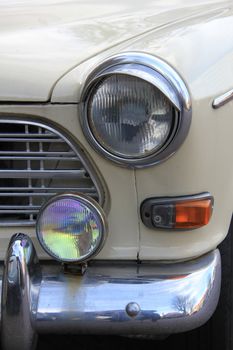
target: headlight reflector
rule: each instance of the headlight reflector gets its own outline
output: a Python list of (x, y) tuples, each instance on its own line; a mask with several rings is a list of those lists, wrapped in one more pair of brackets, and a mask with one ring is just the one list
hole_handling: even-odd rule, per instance
[(37, 229), (37, 236), (42, 246), (47, 252), (51, 256), (60, 261), (69, 262), (82, 262), (87, 260), (99, 252), (103, 245), (107, 230), (105, 217), (103, 211), (96, 202), (86, 196), (73, 194), (64, 194), (52, 198), (42, 207), (38, 217), (36, 229)]
[(169, 137), (176, 118), (176, 113), (174, 108), (164, 94), (151, 84), (137, 77), (129, 76), (121, 74), (116, 74), (107, 77), (93, 90), (88, 102), (88, 121), (94, 137), (106, 150), (118, 156), (128, 158), (138, 158), (145, 157), (155, 152), (163, 146)]

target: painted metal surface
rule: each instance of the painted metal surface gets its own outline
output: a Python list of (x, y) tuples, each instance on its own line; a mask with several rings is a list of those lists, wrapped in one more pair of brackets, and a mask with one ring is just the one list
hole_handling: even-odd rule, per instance
[(196, 14), (205, 12), (212, 8), (222, 7), (212, 1), (202, 2), (173, 0), (170, 4), (148, 0), (146, 8), (141, 1), (123, 0), (116, 2), (104, 0), (98, 1), (98, 7), (95, 0), (81, 1), (48, 0), (50, 1), (37, 0), (32, 3), (28, 0), (21, 1), (15, 0), (1, 1), (0, 8), (0, 82), (0, 101), (48, 101), (53, 87), (58, 79), (80, 63), (118, 44), (123, 43), (142, 34), (152, 30), (157, 27), (165, 26)]
[[(142, 9), (143, 4), (139, 1), (119, 1), (116, 5), (111, 2), (102, 0), (93, 12), (93, 1), (82, 3), (51, 1), (49, 5), (41, 0), (31, 6), (29, 1), (2, 2), (0, 28), (3, 34), (0, 39), (0, 101), (45, 101), (51, 97), (51, 102), (57, 105), (42, 104), (26, 105), (1, 104), (0, 111), (36, 115), (56, 121), (79, 139), (84, 148), (91, 155), (109, 190), (111, 199), (108, 216), (110, 231), (106, 244), (97, 259), (147, 259), (184, 259), (200, 255), (213, 249), (223, 240), (227, 233), (233, 208), (233, 181), (232, 152), (233, 143), (232, 136), (233, 121), (231, 103), (217, 110), (212, 109), (213, 98), (222, 94), (232, 88), (233, 74), (233, 19), (233, 11), (230, 3), (171, 1), (168, 10), (167, 3), (150, 1), (149, 9)], [(191, 94), (193, 119), (189, 134), (183, 145), (174, 156), (162, 164), (146, 169), (141, 169), (136, 171), (120, 168), (96, 153), (87, 142), (81, 130), (77, 105), (58, 105), (60, 103), (78, 103), (86, 78), (97, 65), (111, 55), (126, 51), (146, 52), (159, 57), (169, 63), (183, 78)], [(143, 225), (139, 218), (139, 208), (142, 201), (148, 197), (190, 195), (208, 190), (215, 198), (215, 207), (211, 221), (206, 227), (191, 232), (177, 233), (150, 230)], [(9, 228), (0, 231), (1, 238), (0, 257), (4, 256), (9, 235), (13, 232)], [(29, 234), (35, 238), (34, 230), (26, 229)], [(40, 257), (46, 256), (38, 247)], [(77, 7), (81, 10), (77, 21)]]
[[(151, 30), (136, 37), (113, 46), (79, 64), (66, 75), (60, 79), (54, 87), (52, 98), (52, 102), (75, 102), (79, 101), (82, 90), (86, 80), (90, 73), (100, 64), (105, 60), (113, 55), (131, 51), (146, 53), (157, 56), (172, 66), (180, 75), (186, 83), (191, 94), (192, 101), (194, 104), (196, 99), (209, 98), (208, 103), (212, 103), (213, 98), (232, 89), (232, 70), (233, 42), (232, 38), (233, 28), (233, 11), (231, 3), (214, 3), (200, 6), (200, 3), (196, 3), (196, 7), (189, 6), (189, 11), (194, 11), (187, 13), (187, 8), (179, 8), (176, 3), (177, 9), (170, 7), (168, 12), (155, 15), (156, 26)], [(167, 18), (168, 22), (161, 23), (161, 18)], [(172, 9), (174, 10), (172, 19), (169, 14)], [(176, 17), (178, 12), (180, 17)]]
[[(212, 103), (214, 97), (219, 96), (232, 88), (233, 74), (232, 62), (233, 58), (233, 11), (231, 3), (213, 3), (204, 8), (198, 13), (172, 21), (167, 24), (162, 24), (152, 31), (107, 50), (81, 64), (71, 71), (58, 82), (53, 91), (52, 102), (68, 101), (73, 102), (79, 100), (86, 79), (93, 69), (105, 59), (113, 54), (131, 51), (153, 54), (164, 60), (177, 70), (188, 86), (192, 101), (192, 122), (189, 134), (179, 151), (166, 162), (147, 169), (140, 169), (135, 172), (137, 200), (137, 208), (147, 197), (189, 195), (209, 191), (215, 199), (215, 207), (211, 221), (206, 227), (190, 232), (174, 234), (168, 231), (152, 230), (147, 228), (139, 221), (140, 230), (139, 243), (139, 258), (144, 259), (182, 259), (202, 254), (215, 247), (223, 240), (228, 231), (233, 208), (233, 169), (231, 160), (233, 143), (232, 136), (233, 123), (231, 102), (218, 110), (213, 110)], [(202, 8), (198, 3), (198, 10)]]
[[(0, 106), (0, 112), (32, 114), (54, 121), (66, 127), (68, 131), (77, 137), (81, 145), (90, 155), (93, 160), (93, 164), (104, 180), (109, 191), (108, 217), (109, 229), (109, 234), (104, 247), (96, 259), (137, 259), (138, 253), (141, 259), (154, 260), (185, 259), (203, 254), (215, 248), (224, 238), (227, 234), (233, 208), (232, 187), (233, 172), (232, 164), (225, 159), (231, 159), (233, 146), (232, 133), (233, 123), (230, 103), (224, 107), (225, 111), (224, 116), (220, 113), (222, 109), (214, 111), (211, 106), (209, 113), (197, 111), (195, 106), (193, 122), (187, 139), (177, 153), (166, 162), (148, 169), (141, 169), (136, 172), (137, 183), (135, 183), (135, 174), (133, 170), (121, 168), (99, 155), (90, 147), (81, 130), (76, 105), (49, 105), (30, 105), (26, 106), (10, 105)], [(169, 231), (151, 230), (145, 227), (141, 221), (139, 211), (141, 202), (146, 198), (154, 196), (168, 196), (189, 195), (202, 192), (207, 190), (213, 195), (215, 202), (213, 214), (209, 224), (205, 227), (192, 231), (174, 233)], [(0, 228), (1, 243), (0, 248), (0, 259), (4, 258), (9, 238), (12, 233), (12, 228)], [(24, 231), (32, 237), (40, 258), (49, 258), (41, 249), (35, 235), (35, 229), (25, 227)], [(200, 101), (200, 111), (205, 105), (205, 101)]]

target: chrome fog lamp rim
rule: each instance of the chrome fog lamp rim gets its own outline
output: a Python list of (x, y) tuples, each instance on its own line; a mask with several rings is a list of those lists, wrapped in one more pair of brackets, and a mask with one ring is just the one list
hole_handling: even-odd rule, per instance
[[(36, 229), (36, 233), (39, 243), (46, 253), (56, 260), (60, 262), (69, 263), (84, 263), (93, 258), (100, 252), (104, 245), (108, 234), (108, 224), (106, 216), (103, 210), (99, 204), (94, 200), (88, 196), (81, 193), (63, 193), (50, 198), (41, 208), (37, 216)], [(63, 199), (72, 199), (82, 203), (82, 204), (86, 206), (91, 210), (98, 216), (101, 227), (101, 236), (97, 246), (88, 254), (83, 257), (79, 259), (59, 259), (46, 245), (42, 237), (39, 227), (40, 221), (42, 217), (45, 210), (52, 204)]]
[[(165, 160), (174, 154), (186, 138), (190, 127), (192, 114), (191, 99), (189, 92), (184, 82), (180, 76), (169, 64), (157, 57), (145, 53), (131, 52), (121, 53), (106, 60), (95, 69), (88, 77), (85, 84), (81, 98), (81, 123), (83, 131), (87, 139), (94, 149), (107, 158), (123, 166), (137, 168), (145, 167), (157, 164)], [(152, 154), (139, 157), (125, 157), (117, 155), (104, 148), (95, 137), (91, 129), (88, 117), (87, 107), (92, 93), (98, 84), (104, 79), (115, 74), (120, 74), (135, 77), (144, 80), (152, 85), (162, 92), (173, 106), (176, 114), (174, 120), (174, 125), (170, 135), (163, 145)]]

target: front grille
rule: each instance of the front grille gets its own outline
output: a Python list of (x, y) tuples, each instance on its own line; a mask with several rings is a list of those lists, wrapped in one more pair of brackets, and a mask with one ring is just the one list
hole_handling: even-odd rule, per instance
[(58, 130), (48, 125), (27, 120), (23, 121), (19, 119), (5, 120), (0, 120), (0, 226), (30, 225), (34, 225), (39, 210), (42, 204), (52, 196), (61, 193), (68, 192), (73, 193), (77, 192), (85, 194), (100, 202), (100, 192), (90, 171), (90, 166), (85, 165), (84, 155), (80, 148), (64, 134), (64, 131)]

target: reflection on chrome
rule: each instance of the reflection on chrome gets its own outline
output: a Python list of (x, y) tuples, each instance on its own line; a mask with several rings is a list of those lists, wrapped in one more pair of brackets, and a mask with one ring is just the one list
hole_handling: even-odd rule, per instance
[(1, 337), (3, 349), (5, 350), (9, 349), (14, 350), (20, 349), (27, 350), (33, 349), (37, 341), (37, 335), (35, 330), (35, 326), (37, 311), (37, 305), (41, 280), (41, 272), (39, 262), (36, 255), (35, 249), (31, 241), (26, 235), (21, 234), (17, 234), (11, 238), (6, 258), (2, 284), (1, 326)]
[[(175, 264), (166, 264), (146, 263), (141, 264), (118, 262), (109, 264), (102, 262), (91, 263), (83, 277), (76, 277), (62, 274), (55, 268), (50, 267), (43, 279), (37, 315), (37, 328), (39, 332), (47, 332), (51, 331), (60, 333), (70, 331), (80, 333), (93, 333), (97, 328), (99, 333), (146, 334), (171, 333), (191, 329), (205, 322), (214, 310), (218, 300), (220, 284), (220, 259), (219, 254), (217, 250), (205, 256), (200, 258), (195, 261)], [(125, 309), (129, 303), (138, 303), (140, 311), (135, 318), (130, 318)], [(144, 324), (141, 320), (157, 321)], [(76, 321), (78, 316), (80, 321)]]
[(212, 105), (214, 109), (217, 109), (223, 106), (229, 102), (232, 101), (233, 97), (233, 89), (230, 90), (223, 94), (219, 96), (214, 99)]
[[(204, 256), (192, 261), (165, 264), (153, 262), (137, 264), (133, 262), (112, 262), (91, 261), (83, 276), (71, 274), (64, 274), (61, 266), (55, 263), (41, 264), (42, 276), (31, 240), (25, 235), (14, 235), (10, 243), (6, 259), (3, 280), (2, 307), (2, 316), (1, 320), (3, 344), (12, 344), (11, 348), (5, 345), (5, 349), (18, 349), (20, 343), (20, 349), (31, 349), (37, 333), (111, 334), (146, 335), (169, 334), (189, 330), (197, 327), (207, 321), (214, 311), (219, 298), (221, 269), (219, 251), (215, 250)], [(19, 335), (16, 342), (12, 336), (14, 332)]]

